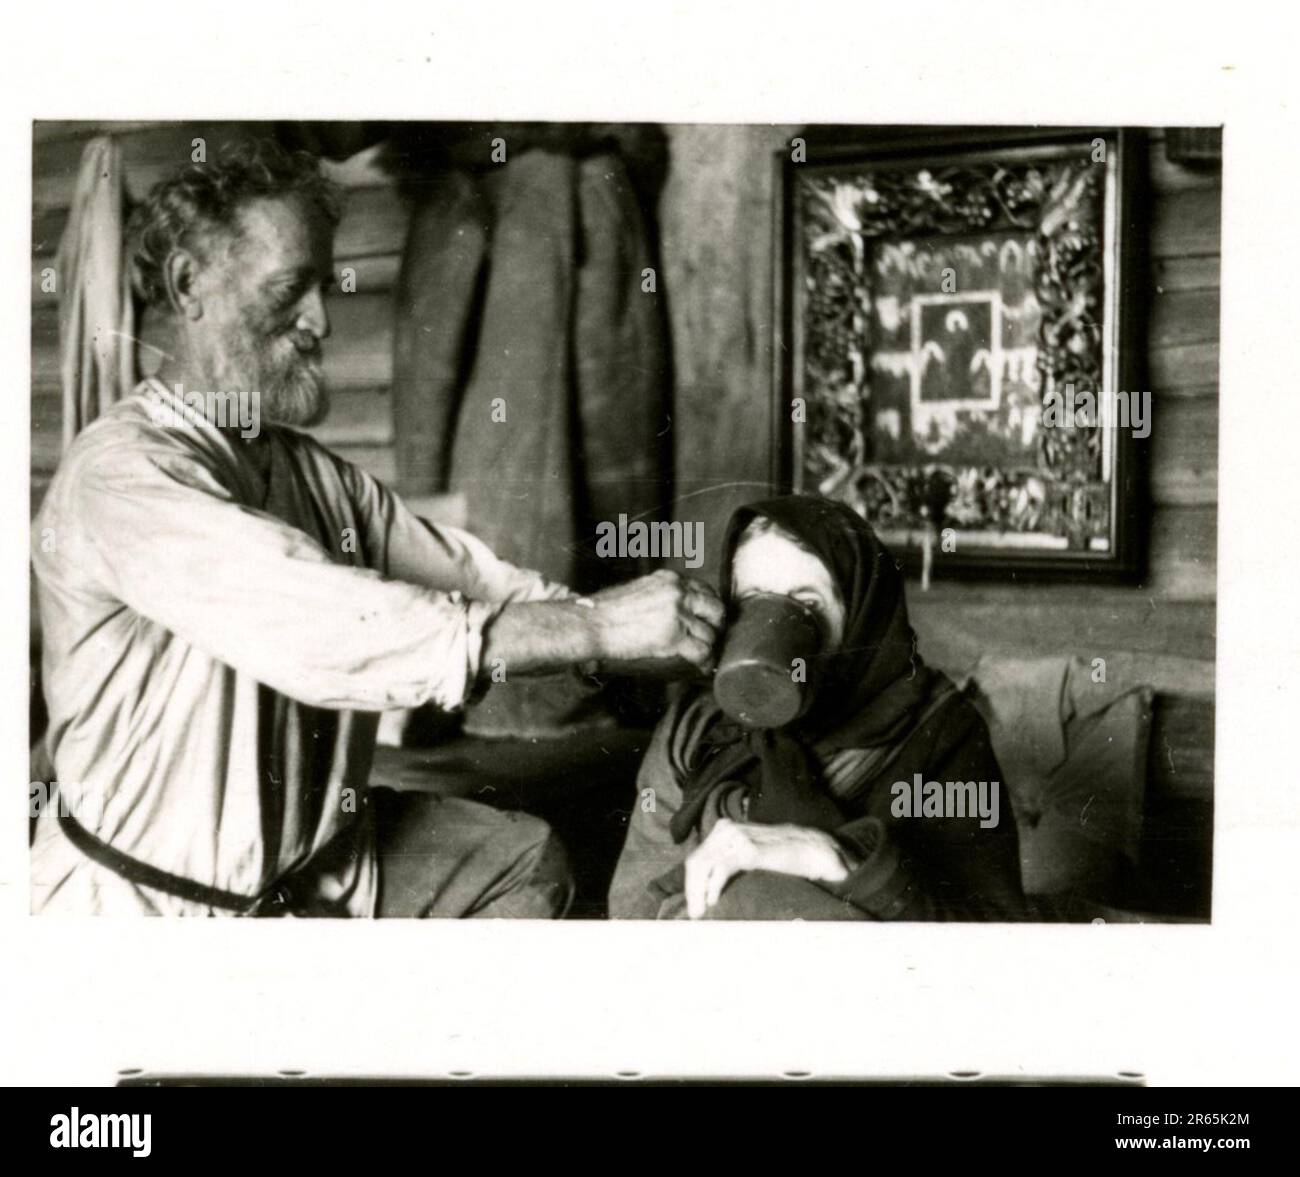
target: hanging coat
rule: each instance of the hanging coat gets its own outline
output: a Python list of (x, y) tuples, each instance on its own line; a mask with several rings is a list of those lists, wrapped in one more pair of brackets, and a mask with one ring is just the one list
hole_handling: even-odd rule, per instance
[[(651, 569), (644, 560), (597, 558), (595, 525), (619, 516), (659, 518), (669, 492), (667, 345), (646, 223), (627, 164), (609, 140), (562, 128), (549, 136), (506, 134), (507, 162), (492, 165), (486, 141), (472, 150), (473, 135), (426, 168), (409, 186), (414, 208), (398, 289), (395, 337), (394, 403), (399, 487), (410, 497), (453, 491), (466, 497), (466, 525), (505, 558), (587, 592)], [(497, 735), (549, 735), (606, 719), (571, 676), (501, 683), (469, 714), (468, 730)]]

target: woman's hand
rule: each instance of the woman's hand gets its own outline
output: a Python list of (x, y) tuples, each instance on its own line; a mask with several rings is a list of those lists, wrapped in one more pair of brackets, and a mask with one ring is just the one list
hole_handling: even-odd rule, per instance
[(718, 900), (728, 881), (735, 875), (744, 871), (765, 870), (817, 881), (840, 882), (846, 879), (854, 866), (847, 851), (830, 835), (817, 829), (792, 825), (769, 825), (737, 822), (721, 817), (698, 847), (687, 858), (685, 864), (685, 893), (689, 918), (700, 919)]

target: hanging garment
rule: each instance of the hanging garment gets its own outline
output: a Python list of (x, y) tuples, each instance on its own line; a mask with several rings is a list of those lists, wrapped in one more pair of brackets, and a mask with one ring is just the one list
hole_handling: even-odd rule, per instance
[[(627, 166), (612, 145), (567, 132), (520, 151), (516, 135), (507, 164), (470, 167), (462, 154), (443, 158), (411, 187), (414, 207), (396, 302), (394, 401), (399, 487), (406, 495), (464, 494), (468, 527), (506, 558), (587, 592), (651, 569), (647, 561), (598, 559), (594, 531), (600, 521), (659, 517), (669, 492), (667, 353), (646, 227)], [(609, 721), (572, 675), (497, 684), (468, 714), (466, 730), (483, 735), (545, 736)]]
[(465, 381), (464, 367), (473, 345), (469, 335), (476, 307), (477, 294), (486, 259), (490, 211), (476, 178), (461, 170), (447, 168), (428, 177), (415, 201), (396, 292), (397, 313), (394, 334), (393, 410), (399, 491), (414, 500), (446, 491), (459, 398)]
[(58, 249), (60, 367), (63, 399), (62, 434), (65, 451), (78, 432), (133, 389), (136, 381), (134, 336), (135, 320), (128, 265), (124, 262), (125, 192), (120, 146), (109, 136), (92, 139), (84, 148), (69, 220)]

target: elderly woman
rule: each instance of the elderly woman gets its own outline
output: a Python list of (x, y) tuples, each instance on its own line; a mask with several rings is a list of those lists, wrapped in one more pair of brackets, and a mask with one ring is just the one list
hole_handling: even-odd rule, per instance
[[(685, 692), (662, 719), (640, 770), (637, 806), (609, 894), (612, 918), (1015, 920), (1023, 915), (1017, 835), (1010, 807), (967, 805), (976, 795), (996, 798), (1001, 776), (984, 721), (946, 677), (922, 663), (907, 616), (900, 567), (863, 520), (843, 503), (797, 494), (741, 508), (728, 528), (722, 582), (734, 619), (715, 683)], [(734, 649), (739, 643), (781, 648), (780, 627), (801, 628), (809, 656), (792, 658), (789, 671)], [(798, 637), (784, 651), (801, 650)]]

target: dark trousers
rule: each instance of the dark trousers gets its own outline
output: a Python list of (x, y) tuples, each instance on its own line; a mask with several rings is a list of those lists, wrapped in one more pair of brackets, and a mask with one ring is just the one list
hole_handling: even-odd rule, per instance
[(378, 916), (382, 918), (560, 918), (573, 901), (573, 880), (566, 852), (546, 822), (525, 813), (501, 811), (466, 799), (374, 788), (379, 866)]

